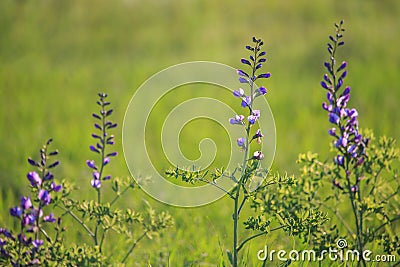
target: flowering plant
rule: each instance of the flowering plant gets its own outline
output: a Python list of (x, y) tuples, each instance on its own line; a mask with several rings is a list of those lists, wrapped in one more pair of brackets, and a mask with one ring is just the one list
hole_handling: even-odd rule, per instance
[[(167, 212), (156, 213), (149, 205), (147, 214), (129, 209), (122, 209), (115, 207), (117, 202), (128, 190), (137, 188), (136, 184), (132, 178), (125, 179), (113, 178), (109, 174), (105, 175), (105, 168), (110, 162), (110, 158), (117, 156), (117, 152), (108, 152), (108, 147), (114, 145), (114, 136), (108, 132), (118, 125), (108, 119), (114, 110), (106, 108), (111, 104), (106, 101), (107, 94), (100, 93), (97, 103), (100, 107), (99, 114), (91, 114), (96, 121), (94, 128), (101, 133), (91, 134), (97, 144), (88, 147), (99, 156), (99, 164), (94, 160), (87, 160), (86, 164), (92, 170), (92, 179), (86, 182), (98, 193), (96, 201), (78, 200), (70, 196), (72, 185), (66, 181), (58, 182), (51, 171), (60, 164), (58, 160), (50, 162), (51, 158), (58, 155), (58, 151), (48, 151), (52, 140), (47, 141), (40, 151), (40, 160), (28, 159), (28, 163), (38, 170), (27, 173), (27, 179), (30, 185), (31, 196), (21, 196), (20, 205), (10, 208), (10, 215), (16, 218), (19, 222), (19, 231), (16, 235), (8, 229), (0, 228), (0, 263), (4, 265), (21, 266), (101, 266), (128, 262), (130, 255), (139, 242), (146, 237), (151, 238), (156, 235), (162, 230), (173, 225), (173, 218)], [(63, 234), (68, 230), (60, 224), (64, 216), (70, 216), (88, 235), (92, 240), (93, 245), (83, 244), (76, 244), (69, 247), (65, 245)], [(128, 245), (128, 249), (122, 254), (110, 249), (105, 254), (104, 245), (110, 230), (123, 235)], [(112, 189), (115, 195), (111, 200), (106, 201), (102, 198), (103, 182), (108, 181), (112, 184)], [(72, 231), (72, 227), (68, 232)]]

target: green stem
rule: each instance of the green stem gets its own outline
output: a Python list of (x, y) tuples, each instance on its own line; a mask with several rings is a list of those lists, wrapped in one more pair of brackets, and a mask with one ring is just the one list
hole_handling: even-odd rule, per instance
[(141, 236), (134, 242), (130, 248), (127, 253), (122, 260), (122, 263), (125, 263), (127, 259), (132, 252), (134, 248), (135, 248), (138, 243), (139, 242), (145, 237), (148, 231), (146, 229)]
[(281, 226), (271, 229), (273, 230), (261, 232), (251, 236), (242, 241), (238, 247), (237, 246), (237, 251), (240, 251), (246, 243), (257, 237), (268, 234), (268, 233), (273, 232), (277, 230), (281, 229), (285, 227), (286, 226), (282, 225)]
[(67, 213), (81, 225), (86, 231), (89, 235), (91, 237), (92, 237), (96, 245), (97, 245), (97, 241), (95, 237), (95, 235), (85, 223), (74, 213), (70, 210), (66, 208), (61, 206), (56, 206), (58, 207), (65, 211)]
[(110, 207), (114, 204), (115, 204), (116, 201), (124, 194), (125, 194), (130, 187), (131, 186), (127, 186), (121, 193), (117, 194), (114, 198), (110, 203)]

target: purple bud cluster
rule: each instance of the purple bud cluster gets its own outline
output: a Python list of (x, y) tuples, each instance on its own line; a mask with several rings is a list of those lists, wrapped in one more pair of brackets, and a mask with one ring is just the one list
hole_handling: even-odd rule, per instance
[(113, 113), (113, 109), (107, 109), (111, 102), (106, 102), (107, 94), (103, 93), (98, 93), (99, 99), (96, 105), (100, 106), (100, 110), (99, 114), (93, 113), (92, 115), (96, 120), (94, 127), (97, 132), (91, 134), (92, 138), (96, 141), (96, 145), (90, 145), (89, 149), (93, 152), (100, 155), (99, 163), (97, 163), (93, 160), (87, 160), (86, 163), (88, 167), (92, 170), (92, 175), (91, 186), (98, 190), (101, 186), (101, 181), (112, 179), (110, 175), (103, 175), (103, 171), (105, 166), (110, 162), (110, 158), (116, 156), (118, 152), (106, 152), (106, 147), (114, 145), (114, 135), (109, 135), (108, 130), (115, 128), (117, 124), (112, 122), (107, 118)]
[[(323, 77), (323, 81), (321, 81), (321, 87), (327, 91), (327, 102), (322, 103), (322, 108), (328, 112), (328, 118), (333, 127), (328, 130), (328, 133), (335, 138), (334, 145), (338, 152), (334, 159), (335, 165), (345, 170), (347, 179), (350, 175), (350, 170), (362, 165), (365, 159), (366, 155), (365, 151), (369, 141), (361, 135), (358, 128), (358, 113), (356, 109), (347, 107), (350, 97), (350, 86), (343, 87), (344, 80), (347, 75), (347, 62), (342, 62), (338, 67), (336, 61), (335, 54), (338, 48), (345, 44), (342, 40), (343, 24), (343, 20), (339, 24), (335, 24), (336, 30), (335, 36), (329, 36), (328, 50), (330, 57), (330, 61), (324, 63), (327, 72)], [(357, 192), (358, 188), (359, 178), (351, 187), (351, 192)], [(335, 179), (332, 184), (338, 188), (343, 189), (339, 182)]]
[[(270, 73), (258, 73), (266, 59), (266, 51), (261, 51), (261, 47), (263, 44), (263, 40), (253, 37), (253, 46), (247, 45), (246, 47), (251, 53), (248, 59), (242, 58), (240, 62), (250, 68), (250, 72), (247, 72), (241, 69), (236, 70), (238, 75), (240, 83), (248, 84), (250, 88), (250, 93), (246, 94), (244, 89), (240, 88), (233, 91), (233, 95), (241, 100), (241, 106), (248, 109), (247, 123), (244, 115), (235, 115), (235, 117), (229, 119), (229, 122), (234, 125), (240, 125), (244, 127), (246, 131), (246, 137), (241, 137), (237, 139), (237, 145), (242, 149), (247, 151), (251, 142), (255, 140), (260, 144), (263, 136), (259, 128), (252, 138), (250, 138), (250, 130), (253, 125), (255, 125), (260, 118), (260, 110), (253, 109), (253, 103), (256, 98), (267, 94), (267, 90), (264, 86), (256, 87), (255, 83), (257, 79), (270, 78)], [(261, 151), (256, 151), (251, 159), (262, 160), (264, 156)]]
[(28, 157), (28, 163), (39, 170), (28, 172), (26, 176), (31, 188), (34, 197), (28, 196), (21, 196), (19, 205), (10, 208), (9, 212), (11, 216), (17, 218), (20, 222), (20, 233), (16, 236), (6, 229), (0, 228), (0, 256), (8, 258), (10, 256), (6, 246), (9, 242), (19, 242), (20, 246), (27, 247), (32, 259), (31, 265), (38, 261), (34, 256), (43, 244), (44, 241), (39, 237), (40, 230), (43, 224), (56, 222), (57, 220), (52, 211), (46, 215), (44, 213), (44, 208), (53, 202), (53, 196), (62, 190), (62, 185), (58, 184), (54, 181), (54, 175), (49, 171), (59, 165), (59, 161), (48, 162), (51, 157), (58, 154), (57, 150), (48, 153), (48, 148), (53, 139), (49, 139), (40, 152), (40, 160), (36, 161)]

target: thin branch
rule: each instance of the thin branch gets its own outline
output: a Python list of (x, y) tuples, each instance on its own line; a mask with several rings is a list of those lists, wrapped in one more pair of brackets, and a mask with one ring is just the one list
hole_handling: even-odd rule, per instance
[(67, 213), (73, 217), (71, 218), (74, 218), (88, 233), (94, 240), (96, 243), (95, 235), (85, 223), (75, 214), (70, 210), (64, 207), (60, 206), (56, 206), (62, 209)]
[(236, 249), (237, 251), (241, 251), (240, 250), (246, 243), (255, 238), (275, 231), (281, 229), (285, 227), (285, 225), (281, 225), (281, 226), (271, 229), (273, 230), (261, 232), (257, 234), (251, 236), (247, 238), (243, 241), (241, 243)]
[(145, 237), (148, 231), (146, 229), (141, 236), (134, 242), (127, 253), (124, 257), (121, 262), (124, 263), (132, 252), (134, 248), (135, 248), (138, 243), (139, 242)]

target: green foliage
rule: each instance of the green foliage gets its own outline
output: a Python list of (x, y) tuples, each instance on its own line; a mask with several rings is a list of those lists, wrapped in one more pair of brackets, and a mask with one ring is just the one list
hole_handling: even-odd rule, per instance
[[(363, 197), (356, 201), (357, 211), (361, 213), (364, 224), (361, 232), (363, 244), (372, 251), (379, 245), (379, 251), (389, 253), (399, 253), (398, 246), (400, 223), (400, 202), (399, 197), (400, 183), (397, 175), (398, 171), (394, 167), (399, 158), (399, 150), (395, 145), (395, 140), (384, 136), (376, 139), (371, 131), (365, 131), (364, 135), (370, 139), (370, 144), (367, 150), (367, 161), (359, 172), (363, 174), (360, 192)], [(340, 173), (335, 165), (329, 162), (322, 162), (318, 160), (318, 155), (310, 153), (300, 154), (298, 162), (302, 165), (298, 192), (303, 191), (311, 196), (306, 199), (310, 206), (327, 211), (333, 218), (318, 231), (311, 234), (309, 241), (317, 251), (321, 251), (329, 247), (329, 243), (333, 244), (339, 237), (347, 239), (349, 248), (355, 248), (356, 244), (355, 228), (351, 227), (353, 219), (347, 214), (348, 194), (343, 188), (339, 188), (337, 183), (331, 183), (341, 178)]]

